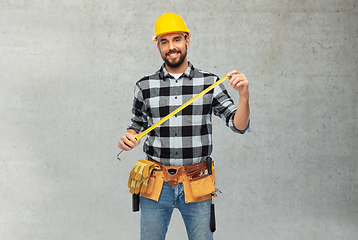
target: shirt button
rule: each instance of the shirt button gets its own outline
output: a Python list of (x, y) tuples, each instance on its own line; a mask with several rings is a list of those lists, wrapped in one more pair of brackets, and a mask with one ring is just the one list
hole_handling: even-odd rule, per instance
[(175, 99), (177, 99), (177, 96), (175, 96)]

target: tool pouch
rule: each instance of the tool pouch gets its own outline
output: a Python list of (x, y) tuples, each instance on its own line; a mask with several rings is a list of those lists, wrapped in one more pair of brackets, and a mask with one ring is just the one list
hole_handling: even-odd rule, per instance
[(215, 186), (216, 182), (215, 175), (215, 171), (213, 167), (211, 176), (205, 163), (201, 163), (199, 164), (191, 165), (185, 167), (186, 175), (184, 175), (184, 182), (183, 180), (185, 195), (185, 202), (196, 202), (206, 200), (211, 198), (211, 193), (215, 192)]
[(153, 171), (148, 181), (148, 186), (146, 191), (140, 193), (141, 195), (142, 196), (155, 201), (159, 201), (159, 199), (162, 189), (164, 181), (164, 177), (163, 170), (161, 169), (157, 169)]
[(194, 198), (198, 198), (206, 195), (210, 195), (211, 193), (215, 191), (215, 187), (212, 180), (212, 177), (208, 175), (209, 176), (202, 177), (198, 179), (193, 180), (192, 178), (190, 181), (190, 185), (192, 192)]

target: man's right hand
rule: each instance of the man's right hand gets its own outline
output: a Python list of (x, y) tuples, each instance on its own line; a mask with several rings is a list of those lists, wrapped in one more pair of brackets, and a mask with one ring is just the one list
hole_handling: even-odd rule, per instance
[(122, 136), (118, 144), (118, 147), (123, 150), (125, 151), (129, 151), (136, 147), (139, 143), (140, 142), (136, 140), (135, 137), (137, 134), (134, 130), (130, 129), (126, 132), (126, 134)]

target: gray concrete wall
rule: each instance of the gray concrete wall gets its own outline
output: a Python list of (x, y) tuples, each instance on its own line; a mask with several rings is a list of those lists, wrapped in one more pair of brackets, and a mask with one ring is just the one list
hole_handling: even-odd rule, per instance
[[(244, 135), (234, 135), (219, 119), (215, 119), (214, 146), (218, 185), (224, 193), (216, 198), (217, 220), (216, 239), (290, 239), (294, 240), (341, 239), (352, 240), (358, 237), (358, 145), (357, 141), (358, 67), (358, 0), (318, 0), (296, 1), (283, 0), (203, 1), (179, 1), (47, 0), (19, 1), (0, 1), (0, 177), (0, 235), (3, 240), (124, 239), (139, 239), (139, 214), (131, 212), (131, 199), (127, 187), (127, 177), (135, 161), (143, 157), (141, 147), (122, 155), (122, 163), (116, 161), (117, 143), (129, 122), (134, 83), (141, 77), (157, 70), (162, 61), (152, 40), (154, 20), (166, 11), (182, 14), (192, 32), (189, 60), (197, 67), (223, 76), (234, 68), (246, 74), (250, 82), (251, 104), (251, 132)], [(179, 213), (175, 211), (169, 230), (168, 239), (186, 239), (186, 233)], [(236, 101), (238, 95), (230, 89)]]

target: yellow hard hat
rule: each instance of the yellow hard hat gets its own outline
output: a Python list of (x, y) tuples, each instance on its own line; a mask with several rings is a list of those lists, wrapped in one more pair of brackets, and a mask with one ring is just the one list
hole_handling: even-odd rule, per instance
[(157, 41), (157, 37), (164, 34), (176, 32), (187, 32), (189, 37), (191, 36), (190, 29), (188, 29), (183, 19), (180, 15), (167, 12), (166, 12), (156, 20), (154, 28), (155, 35), (151, 38), (155, 41)]

